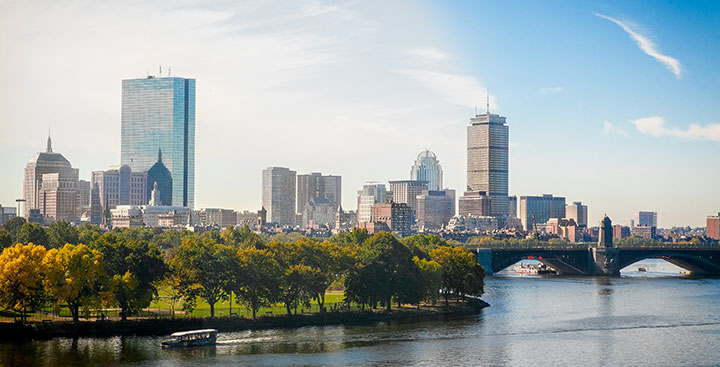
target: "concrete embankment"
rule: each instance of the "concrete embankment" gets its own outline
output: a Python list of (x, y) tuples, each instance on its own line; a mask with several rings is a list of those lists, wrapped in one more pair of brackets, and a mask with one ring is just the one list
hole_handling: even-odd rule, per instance
[(121, 321), (82, 321), (78, 323), (66, 322), (42, 322), (26, 324), (16, 323), (0, 323), (0, 340), (44, 339), (58, 337), (103, 337), (136, 335), (143, 336), (163, 336), (177, 331), (210, 328), (225, 332), (247, 330), (334, 325), (357, 325), (388, 321), (409, 322), (447, 318), (473, 314), (490, 305), (481, 300), (470, 300), (469, 302), (431, 309), (407, 309), (388, 312), (367, 311), (329, 312), (323, 314), (271, 316), (261, 317), (255, 320), (243, 318), (177, 318), (173, 319), (155, 318)]

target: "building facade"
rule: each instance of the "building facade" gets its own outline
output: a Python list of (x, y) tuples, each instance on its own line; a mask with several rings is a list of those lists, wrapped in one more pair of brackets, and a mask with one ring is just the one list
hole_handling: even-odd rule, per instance
[(509, 206), (508, 216), (517, 218), (518, 216), (518, 201), (517, 196), (508, 196), (508, 208)]
[(616, 239), (621, 239), (625, 238), (630, 237), (631, 234), (630, 227), (625, 226), (617, 224), (613, 226), (613, 238)]
[(491, 212), (492, 216), (500, 217), (507, 216), (509, 211), (508, 198), (508, 152), (509, 132), (505, 117), (488, 113), (470, 118), (470, 124), (467, 128), (467, 192), (479, 191), (484, 192), (490, 198)]
[(54, 221), (64, 221), (72, 223), (79, 223), (80, 216), (78, 203), (79, 199), (77, 188), (77, 171), (72, 172), (49, 173), (42, 175), (42, 186), (38, 195), (38, 204), (40, 212), (45, 219), (46, 223)]
[(706, 236), (716, 240), (720, 240), (720, 213), (716, 216), (708, 216), (706, 220)]
[(424, 181), (404, 180), (399, 180), (395, 181), (389, 181), (389, 188), (392, 193), (392, 200), (396, 203), (405, 203), (410, 207), (413, 217), (416, 216), (417, 210), (417, 197), (428, 190), (428, 182)]
[(642, 226), (657, 227), (657, 212), (645, 211), (639, 211), (637, 215), (637, 220), (635, 224), (637, 226)]
[(195, 80), (175, 77), (164, 77), (158, 78), (150, 76), (146, 78), (122, 80), (121, 164), (129, 165), (134, 172), (145, 172), (155, 164), (158, 151), (164, 152), (163, 160), (172, 177), (172, 194), (171, 205), (194, 208), (195, 156)]
[(35, 209), (40, 210), (39, 195), (42, 185), (42, 178), (44, 174), (59, 173), (63, 179), (74, 177), (75, 182), (78, 180), (79, 173), (78, 169), (72, 168), (71, 164), (62, 154), (53, 152), (51, 138), (48, 137), (46, 151), (37, 153), (35, 157), (28, 162), (24, 170), (23, 193), (23, 198), (25, 201), (23, 207), (23, 216), (29, 219), (30, 210)]
[(146, 198), (149, 200), (151, 196), (151, 192), (156, 184), (159, 191), (158, 197), (156, 198), (159, 205), (171, 206), (173, 199), (173, 181), (171, 173), (164, 164), (162, 160), (162, 152), (159, 148), (157, 160), (146, 172), (147, 177), (146, 192)]
[(435, 191), (429, 190), (417, 197), (417, 212), (416, 216), (418, 228), (427, 229), (439, 229), (444, 227), (448, 224), (450, 220), (455, 214), (455, 206), (454, 195), (449, 194), (445, 191)]
[(536, 231), (545, 227), (546, 222), (551, 218), (565, 218), (565, 197), (554, 197), (550, 194), (545, 194), (541, 196), (520, 196), (520, 217), (522, 224), (526, 231)]
[(407, 204), (403, 203), (388, 202), (375, 204), (372, 209), (372, 223), (384, 223), (390, 231), (397, 233), (402, 236), (407, 236), (410, 232), (412, 223), (411, 220), (411, 209)]
[(390, 196), (384, 184), (372, 183), (363, 185), (363, 189), (358, 191), (357, 223), (371, 222), (372, 217), (372, 207), (378, 203), (385, 203), (390, 200)]
[(334, 211), (340, 206), (341, 200), (341, 176), (329, 175), (323, 175), (320, 173), (316, 172), (304, 175), (297, 175), (297, 209), (300, 214), (306, 206), (313, 198), (327, 199)]
[(275, 223), (279, 225), (288, 225), (292, 226), (296, 224), (296, 172), (287, 168), (281, 167), (269, 167), (262, 171), (262, 205), (267, 211), (267, 219), (268, 223)]
[[(199, 210), (199, 220), (202, 225), (216, 225), (220, 228), (224, 228), (230, 225), (236, 225), (238, 221), (237, 217), (237, 213), (233, 210), (229, 209), (209, 208), (204, 208)], [(256, 220), (257, 215), (255, 215)]]
[(631, 236), (636, 237), (648, 239), (652, 239), (656, 237), (656, 226), (641, 225), (640, 226), (636, 226), (631, 229)]
[(428, 190), (435, 191), (439, 191), (443, 189), (443, 172), (436, 155), (432, 152), (428, 150), (425, 150), (419, 153), (414, 164), (411, 169), (411, 180), (416, 181), (424, 181), (428, 183)]
[(458, 199), (458, 214), (464, 216), (476, 216), (480, 217), (491, 216), (491, 199), (482, 191), (469, 191), (464, 193), (464, 195)]
[(91, 184), (98, 189), (98, 198), (101, 212), (115, 208), (119, 205), (144, 205), (148, 203), (148, 198), (146, 194), (147, 188), (147, 174), (144, 172), (133, 172), (129, 165), (122, 165), (118, 166), (113, 166), (104, 171), (93, 171), (91, 174)]
[(573, 219), (578, 226), (587, 227), (588, 221), (588, 213), (587, 206), (582, 204), (581, 202), (573, 202), (573, 204), (567, 204), (565, 210), (566, 214), (566, 218)]
[(316, 198), (311, 199), (309, 203), (305, 204), (302, 215), (302, 223), (305, 228), (318, 228), (324, 226), (332, 229), (336, 221), (336, 216), (338, 208), (335, 208), (334, 205), (328, 199), (315, 197)]

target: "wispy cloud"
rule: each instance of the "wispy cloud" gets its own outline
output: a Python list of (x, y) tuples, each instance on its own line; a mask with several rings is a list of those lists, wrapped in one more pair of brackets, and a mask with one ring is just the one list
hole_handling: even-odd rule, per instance
[(720, 124), (713, 124), (705, 125), (691, 124), (687, 130), (676, 128), (669, 128), (665, 126), (665, 122), (663, 118), (658, 116), (652, 116), (654, 117), (642, 118), (631, 121), (635, 126), (639, 132), (656, 137), (674, 137), (686, 139), (720, 141)]
[(435, 62), (446, 61), (452, 59), (452, 56), (448, 53), (442, 50), (436, 48), (430, 47), (426, 47), (424, 48), (418, 48), (409, 50), (408, 52), (412, 57), (416, 57), (424, 60), (425, 61), (430, 61)]
[(605, 135), (613, 134), (617, 134), (621, 135), (625, 137), (629, 137), (629, 134), (624, 130), (615, 126), (614, 124), (608, 121), (604, 121), (603, 124), (602, 134)]
[(679, 60), (672, 57), (660, 53), (657, 49), (657, 47), (650, 39), (634, 30), (626, 23), (606, 15), (597, 13), (592, 13), (601, 18), (611, 21), (621, 27), (636, 43), (639, 48), (644, 52), (666, 66), (666, 68), (672, 72), (677, 78), (680, 78), (682, 73), (682, 67)]
[(560, 86), (556, 87), (550, 87), (540, 88), (540, 93), (544, 95), (561, 93), (562, 92), (566, 89), (564, 88), (566, 87)]
[[(399, 73), (417, 81), (435, 93), (441, 96), (447, 102), (457, 105), (471, 107), (480, 105), (484, 105), (487, 97), (487, 89), (474, 77), (467, 75), (447, 73), (429, 70), (413, 69), (402, 69), (396, 71)], [(497, 108), (496, 98), (490, 94), (489, 98), (491, 110)]]

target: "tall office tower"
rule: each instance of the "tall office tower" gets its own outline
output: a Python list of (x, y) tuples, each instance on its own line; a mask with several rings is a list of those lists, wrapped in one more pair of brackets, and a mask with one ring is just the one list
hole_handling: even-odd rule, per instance
[(147, 187), (147, 172), (133, 172), (129, 165), (121, 165), (119, 166), (111, 166), (108, 170), (102, 171), (93, 171), (91, 174), (91, 181), (94, 188), (97, 184), (100, 208), (100, 212), (104, 213), (108, 210), (114, 209), (119, 205), (146, 205), (149, 201), (146, 193)]
[(508, 216), (513, 217), (518, 217), (518, 201), (517, 196), (512, 195), (514, 196), (509, 196), (508, 199), (509, 209)]
[(399, 180), (397, 181), (389, 181), (389, 187), (392, 194), (392, 201), (398, 203), (405, 203), (410, 207), (413, 217), (413, 219), (417, 212), (417, 197), (428, 190), (428, 181), (403, 180)]
[(567, 204), (565, 210), (566, 218), (570, 219), (574, 219), (578, 226), (582, 226), (587, 227), (588, 221), (588, 210), (586, 205), (584, 205), (580, 202), (573, 202), (573, 204)]
[(508, 126), (505, 125), (506, 117), (488, 113), (470, 118), (471, 125), (467, 127), (467, 191), (483, 191), (490, 198), (491, 216), (502, 217), (508, 215)]
[(706, 236), (716, 240), (720, 240), (720, 213), (716, 216), (708, 216), (706, 220)]
[[(122, 87), (121, 164), (127, 164), (134, 172), (145, 172), (156, 163), (156, 159), (159, 149), (164, 153), (163, 162), (172, 175), (172, 202), (164, 205), (194, 207), (195, 150), (195, 80), (175, 77), (165, 77), (159, 78), (151, 77), (140, 79), (122, 80)], [(148, 185), (152, 188), (152, 182)]]
[(544, 228), (547, 221), (551, 218), (556, 218), (560, 219), (565, 217), (565, 197), (554, 197), (550, 194), (545, 194), (541, 196), (520, 196), (520, 217), (523, 227), (528, 231), (533, 231), (539, 228)]
[(296, 172), (283, 167), (269, 167), (262, 171), (262, 205), (267, 211), (267, 221), (270, 223), (276, 223), (280, 225), (295, 225), (296, 217)]
[(23, 190), (23, 196), (25, 203), (23, 206), (23, 217), (28, 218), (31, 209), (40, 209), (39, 202), (39, 193), (42, 187), (43, 174), (57, 173), (61, 174), (62, 179), (71, 178), (77, 181), (79, 174), (78, 169), (72, 168), (71, 164), (62, 154), (53, 152), (51, 139), (48, 135), (46, 150), (45, 152), (40, 152), (26, 164), (24, 175)]
[(91, 182), (84, 180), (78, 180), (76, 187), (78, 197), (77, 200), (78, 210), (78, 214), (82, 220), (84, 215), (86, 219), (90, 214), (91, 205), (90, 207), (91, 194)]
[(364, 185), (362, 190), (358, 190), (357, 223), (368, 222), (372, 221), (372, 208), (375, 203), (384, 203), (388, 201), (389, 195), (384, 184), (369, 183)]
[(428, 190), (435, 191), (439, 191), (443, 189), (443, 174), (441, 165), (440, 165), (436, 155), (432, 152), (428, 150), (425, 150), (419, 153), (415, 162), (411, 169), (411, 180), (416, 181), (424, 181), (428, 182)]
[(636, 226), (640, 226), (657, 227), (657, 212), (643, 211), (638, 211)]
[(314, 173), (297, 176), (297, 208), (298, 213), (302, 213), (306, 205), (314, 198), (327, 199), (334, 212), (341, 203), (341, 176), (328, 175), (324, 176), (320, 173)]

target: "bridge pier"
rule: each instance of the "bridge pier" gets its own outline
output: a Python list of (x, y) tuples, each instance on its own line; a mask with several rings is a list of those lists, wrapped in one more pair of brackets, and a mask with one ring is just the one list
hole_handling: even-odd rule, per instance
[(610, 247), (611, 248), (601, 247), (592, 247), (588, 249), (588, 255), (590, 258), (588, 262), (590, 266), (589, 275), (603, 276), (601, 275), (610, 276), (615, 276), (620, 275), (619, 258), (619, 249)]

